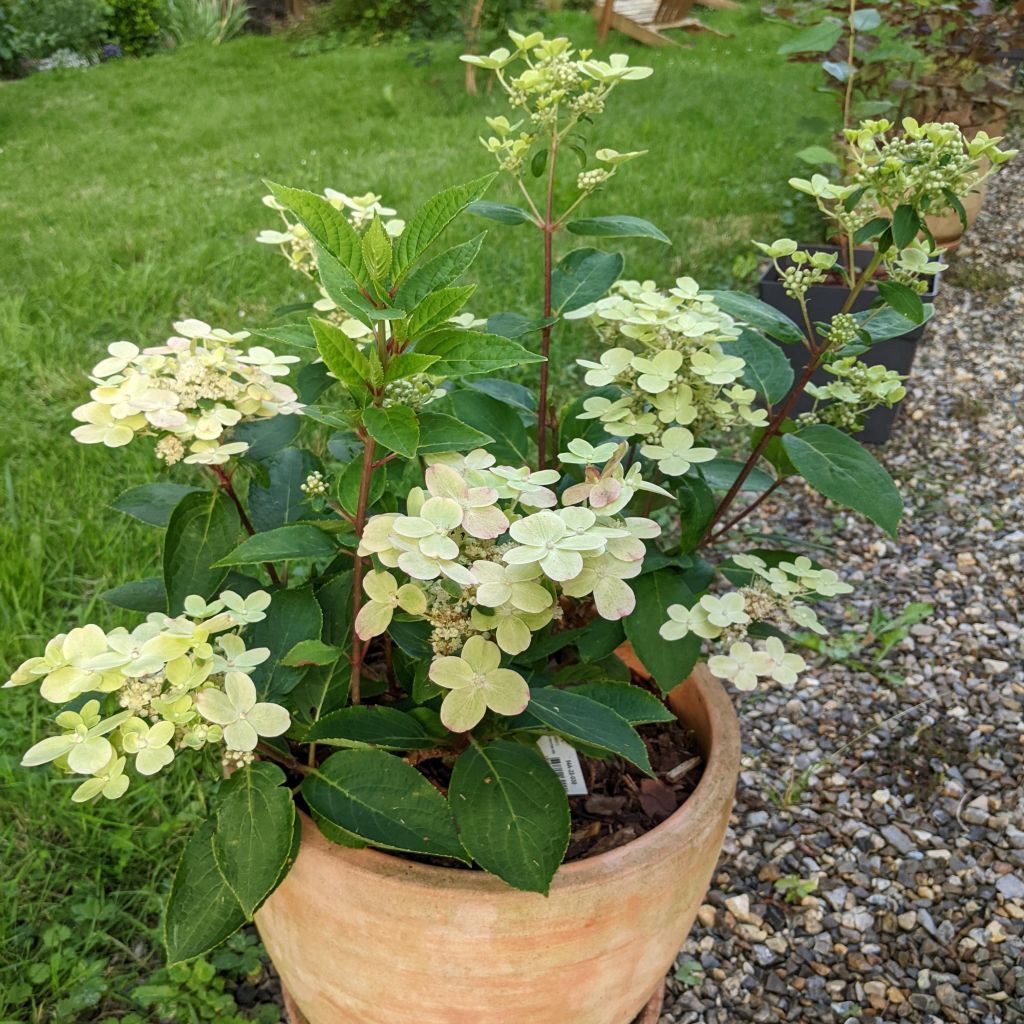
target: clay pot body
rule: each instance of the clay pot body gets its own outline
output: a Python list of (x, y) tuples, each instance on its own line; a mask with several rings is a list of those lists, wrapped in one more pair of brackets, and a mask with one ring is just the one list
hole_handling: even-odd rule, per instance
[(333, 844), (303, 815), (301, 849), (292, 870), (256, 916), (257, 926), (286, 989), (308, 1024), (563, 1024), (630, 1024), (652, 999), (690, 930), (717, 861), (733, 801), (740, 754), (738, 723), (726, 690), (702, 665), (668, 697), (671, 708), (695, 734), (706, 764), (697, 790), (669, 819), (628, 845), (559, 868), (548, 896), (518, 891), (486, 873), (423, 864), (370, 849), (355, 850)]

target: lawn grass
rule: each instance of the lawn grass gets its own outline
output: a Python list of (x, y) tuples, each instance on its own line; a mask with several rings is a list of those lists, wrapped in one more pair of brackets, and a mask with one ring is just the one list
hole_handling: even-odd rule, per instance
[[(109, 626), (123, 620), (97, 598), (103, 590), (154, 570), (159, 534), (113, 513), (106, 506), (122, 489), (158, 475), (147, 446), (113, 452), (71, 441), (69, 413), (86, 395), (85, 372), (113, 339), (161, 341), (174, 320), (190, 314), (230, 329), (269, 323), (273, 309), (299, 299), (303, 283), (253, 237), (275, 219), (260, 203), (262, 177), (318, 190), (376, 191), (405, 214), (440, 187), (488, 173), (491, 161), (476, 141), (485, 116), (505, 109), (499, 95), (465, 96), (455, 45), (436, 45), (427, 64), (411, 61), (408, 46), (336, 49), (300, 58), (287, 39), (248, 37), (228, 45), (39, 76), (0, 86), (0, 218), (5, 242), (0, 254), (0, 678), (57, 632), (87, 620)], [(68, 787), (45, 769), (20, 770), (16, 762), (43, 726), (38, 700), (18, 689), (0, 701), (0, 826), (4, 855), (0, 884), (0, 1022), (96, 1021), (143, 1000), (130, 994), (159, 968), (155, 926), (182, 835), (203, 812), (202, 790), (187, 762), (114, 805), (71, 806)], [(671, 250), (651, 241), (624, 244), (628, 274), (668, 282), (685, 272), (710, 285), (726, 283), (750, 238), (780, 234), (795, 150), (826, 139), (830, 100), (814, 93), (815, 68), (785, 63), (773, 53), (785, 29), (763, 23), (751, 10), (707, 14), (730, 38), (698, 36), (690, 49), (644, 50), (617, 36), (613, 47), (655, 67), (655, 77), (617, 91), (597, 138), (610, 148), (649, 150), (588, 206), (590, 215), (621, 212), (648, 217), (676, 241)], [(475, 312), (535, 311), (540, 297), (534, 269), (538, 240), (528, 227), (492, 229), (476, 269)], [(229, 1020), (227, 1013), (204, 1003), (211, 985), (188, 979), (172, 981), (188, 1010), (138, 1009), (140, 1020)], [(547, 30), (568, 32), (583, 46), (593, 45), (593, 23), (584, 15), (563, 15)], [(252, 968), (250, 949), (218, 964), (232, 979)], [(453, 242), (485, 226), (477, 221), (452, 228)], [(504, 184), (488, 198), (515, 201)], [(573, 344), (568, 339), (557, 354), (564, 364)]]

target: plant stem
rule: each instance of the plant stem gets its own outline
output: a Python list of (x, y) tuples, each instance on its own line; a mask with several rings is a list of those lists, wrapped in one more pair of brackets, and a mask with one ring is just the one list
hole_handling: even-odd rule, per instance
[[(253, 536), (256, 531), (232, 484), (231, 479), (221, 466), (216, 465), (209, 467), (221, 487), (231, 500), (235, 506), (243, 527), (249, 536)], [(273, 565), (268, 562), (263, 564), (271, 580), (275, 585), (280, 586), (282, 581)]]
[(703, 543), (707, 544), (714, 543), (723, 535), (758, 508), (770, 495), (784, 483), (784, 479), (780, 478), (776, 480), (760, 495), (753, 502), (722, 526)]
[[(558, 144), (558, 135), (553, 133), (550, 148), (544, 219), (542, 226), (544, 237), (544, 304), (543, 315), (546, 321), (552, 313), (553, 237), (557, 227), (553, 220), (553, 207), (555, 172)], [(538, 458), (538, 469), (547, 469), (547, 455), (549, 360), (551, 333), (551, 325), (545, 325), (541, 333), (541, 353), (543, 357), (540, 373), (537, 430)]]
[[(375, 441), (360, 428), (360, 433), (364, 444), (362, 466), (354, 524), (357, 542), (361, 539), (366, 520), (369, 491), (374, 467)], [(358, 705), (360, 701), (360, 692), (362, 661), (368, 644), (361, 644), (353, 630), (351, 660), (352, 670), (350, 686), (350, 697), (352, 704)], [(362, 602), (363, 557), (359, 555), (358, 550), (354, 557), (353, 574), (352, 615), (353, 624), (360, 610)]]
[(291, 770), (301, 774), (307, 774), (312, 770), (312, 766), (303, 764), (293, 757), (283, 753), (264, 743), (258, 743), (256, 748), (258, 752), (267, 758), (274, 761)]
[(850, 128), (850, 115), (852, 103), (853, 87), (856, 72), (854, 63), (856, 34), (855, 18), (856, 10), (856, 0), (850, 0), (849, 29), (849, 36), (847, 58), (847, 79), (843, 110), (843, 129)]

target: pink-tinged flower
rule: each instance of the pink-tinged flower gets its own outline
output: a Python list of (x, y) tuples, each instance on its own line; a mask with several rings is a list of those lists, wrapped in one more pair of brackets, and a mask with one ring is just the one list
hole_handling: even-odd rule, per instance
[(471, 536), (481, 539), (495, 539), (508, 529), (509, 521), (503, 512), (495, 506), (498, 496), (497, 489), (489, 487), (470, 487), (456, 470), (443, 464), (433, 464), (427, 470), (425, 476), (427, 489), (433, 497), (448, 499), (457, 503), (462, 510), (461, 527)]

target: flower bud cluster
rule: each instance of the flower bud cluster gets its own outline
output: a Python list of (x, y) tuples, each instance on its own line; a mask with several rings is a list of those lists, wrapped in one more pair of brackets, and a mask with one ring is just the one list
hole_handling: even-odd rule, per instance
[(90, 393), (92, 401), (74, 409), (72, 416), (83, 424), (71, 432), (80, 443), (122, 447), (138, 436), (159, 436), (155, 454), (169, 465), (179, 461), (217, 466), (248, 450), (248, 443), (227, 440), (233, 427), (240, 423), (303, 412), (294, 389), (276, 379), (287, 375), (298, 356), (279, 356), (264, 347), (254, 346), (246, 351), (236, 346), (249, 335), (245, 332), (232, 334), (193, 319), (174, 323), (177, 333), (163, 345), (142, 350), (126, 340), (109, 345), (109, 356), (94, 367), (90, 379), (97, 385)]
[(90, 699), (77, 711), (62, 711), (55, 719), (62, 733), (42, 739), (26, 752), (21, 764), (31, 766), (53, 762), (67, 772), (88, 776), (71, 796), (75, 802), (122, 796), (131, 782), (125, 768), (130, 758), (140, 776), (154, 775), (172, 762), (178, 750), (224, 744), (226, 764), (250, 759), (260, 737), (278, 737), (290, 727), (289, 712), (275, 703), (259, 702), (250, 673), (271, 655), (267, 648), (248, 649), (236, 629), (264, 619), (271, 595), (259, 590), (244, 598), (228, 590), (210, 604), (196, 595), (185, 598), (183, 615), (172, 617), (156, 612), (130, 632), (122, 627), (106, 632), (92, 623), (59, 635), (47, 644), (44, 654), (22, 663), (5, 685), (11, 687), (39, 683), (43, 699), (62, 705), (88, 693), (116, 694), (122, 710), (104, 718), (100, 699)]
[(386, 383), (381, 407), (404, 406), (417, 410), (446, 395), (445, 390), (437, 387), (425, 374), (416, 374), (410, 377)]
[(906, 377), (881, 365), (867, 365), (854, 356), (833, 359), (822, 367), (836, 378), (823, 385), (808, 384), (805, 392), (816, 400), (811, 410), (800, 415), (798, 422), (801, 426), (819, 423), (825, 423), (849, 432), (863, 430), (865, 413), (879, 406), (892, 407), (906, 396), (906, 388), (902, 385)]

